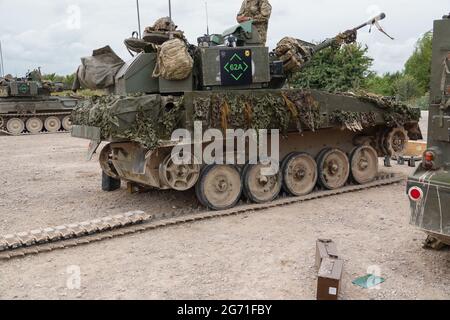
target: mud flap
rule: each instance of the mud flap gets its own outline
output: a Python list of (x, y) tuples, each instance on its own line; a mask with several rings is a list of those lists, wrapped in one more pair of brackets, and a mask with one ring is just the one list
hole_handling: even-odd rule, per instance
[(101, 143), (101, 141), (93, 140), (92, 139), (89, 145), (88, 152), (86, 156), (86, 160), (88, 161), (92, 160), (93, 156), (97, 150)]

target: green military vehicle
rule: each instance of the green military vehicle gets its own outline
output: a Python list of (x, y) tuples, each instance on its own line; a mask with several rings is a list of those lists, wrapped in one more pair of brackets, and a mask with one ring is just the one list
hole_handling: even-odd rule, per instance
[[(104, 140), (108, 142), (99, 155), (103, 176), (103, 190), (112, 191), (120, 188), (121, 181), (140, 186), (168, 190), (185, 191), (195, 187), (198, 200), (206, 207), (216, 210), (232, 208), (243, 198), (256, 203), (271, 202), (283, 193), (294, 196), (304, 196), (320, 188), (337, 190), (349, 184), (368, 184), (378, 178), (379, 156), (400, 156), (405, 149), (407, 141), (421, 139), (419, 126), (420, 111), (386, 98), (371, 95), (335, 94), (313, 90), (290, 89), (286, 79), (308, 63), (319, 50), (356, 41), (356, 31), (369, 24), (376, 24), (386, 16), (382, 14), (369, 22), (316, 45), (292, 38), (284, 38), (273, 52), (263, 45), (251, 21), (236, 26), (221, 34), (199, 37), (198, 46), (188, 45), (182, 35), (150, 30), (144, 39), (127, 39), (128, 48), (138, 53), (116, 73), (113, 85), (108, 88), (112, 94), (87, 100), (74, 110), (72, 136), (91, 140), (90, 157)], [(201, 134), (195, 139), (197, 126), (204, 130), (215, 129), (214, 133), (256, 129), (260, 135), (266, 129), (280, 129), (279, 153), (276, 157), (280, 170), (268, 171), (269, 155), (257, 157), (246, 150), (243, 158), (237, 147), (225, 148), (226, 142), (238, 140), (240, 134), (220, 140), (218, 150), (227, 154), (227, 160), (198, 161), (198, 153), (209, 151), (214, 139)], [(186, 129), (195, 140), (183, 140), (184, 145), (193, 146), (194, 152), (181, 151), (184, 163), (173, 160), (181, 140), (172, 136), (175, 129)], [(263, 147), (272, 148), (271, 134)], [(85, 66), (79, 74), (89, 73), (89, 68)], [(232, 159), (240, 158), (246, 161), (228, 161), (230, 154)], [(103, 50), (93, 52), (98, 56), (107, 51)], [(180, 63), (172, 59), (180, 54)]]
[(55, 97), (51, 96), (52, 88), (51, 84), (42, 80), (40, 70), (35, 70), (28, 73), (25, 78), (15, 78), (8, 76), (4, 78), (0, 78), (0, 131), (12, 135), (51, 133), (69, 131), (71, 127), (71, 112), (75, 107), (79, 100), (74, 98), (66, 97)]
[(424, 154), (422, 163), (415, 173), (408, 180), (407, 190), (411, 203), (412, 216), (411, 223), (426, 232), (429, 236), (425, 244), (426, 247), (437, 248), (441, 247), (445, 244), (450, 245), (450, 14), (434, 22), (434, 30), (430, 100), (429, 115), (428, 148)]

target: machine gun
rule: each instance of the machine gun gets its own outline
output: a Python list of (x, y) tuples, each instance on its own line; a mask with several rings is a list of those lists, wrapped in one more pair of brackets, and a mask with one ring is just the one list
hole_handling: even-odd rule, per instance
[(371, 29), (374, 24), (378, 29), (378, 30), (387, 36), (392, 40), (395, 40), (385, 32), (378, 22), (386, 18), (386, 13), (382, 13), (377, 16), (355, 28), (351, 29), (339, 34), (335, 38), (328, 39), (312, 48), (313, 52), (318, 52), (329, 47), (344, 44), (349, 44), (355, 42), (357, 38), (357, 32), (361, 29), (369, 25)]
[(274, 52), (277, 58), (282, 61), (285, 74), (297, 72), (306, 66), (316, 53), (330, 47), (338, 47), (344, 44), (350, 44), (355, 42), (357, 38), (357, 32), (361, 29), (367, 26), (376, 26), (378, 30), (393, 40), (393, 38), (386, 33), (378, 22), (385, 19), (386, 15), (382, 13), (377, 16), (362, 24), (339, 34), (335, 37), (328, 39), (318, 45), (314, 45), (295, 38), (287, 37), (283, 38), (278, 44)]

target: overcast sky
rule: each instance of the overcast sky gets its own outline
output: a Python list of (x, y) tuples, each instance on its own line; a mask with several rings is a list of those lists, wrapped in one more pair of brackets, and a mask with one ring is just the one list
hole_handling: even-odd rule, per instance
[[(90, 55), (92, 50), (109, 44), (125, 61), (131, 57), (123, 45), (123, 40), (131, 35), (132, 31), (137, 30), (136, 0), (39, 0), (0, 0), (0, 39), (3, 49), (5, 71), (14, 75), (23, 75), (27, 70), (40, 66), (44, 73), (68, 74), (75, 71), (80, 62), (80, 57)], [(272, 48), (283, 36), (292, 36), (308, 41), (318, 41), (366, 21), (369, 17), (383, 10), (388, 16), (382, 23), (386, 31), (396, 38), (394, 42), (377, 31), (368, 34), (368, 28), (359, 34), (359, 41), (369, 46), (371, 56), (375, 59), (373, 69), (380, 73), (401, 70), (406, 60), (412, 52), (417, 39), (425, 32), (432, 29), (432, 21), (450, 11), (449, 0), (295, 0), (270, 0), (273, 10), (268, 33), (268, 45)], [(185, 32), (190, 42), (195, 44), (198, 36), (206, 32), (205, 11), (205, 0), (172, 0), (174, 22)], [(208, 0), (210, 27), (211, 32), (220, 33), (228, 27), (235, 24), (235, 18), (241, 4), (242, 0)], [(151, 25), (157, 18), (168, 15), (168, 0), (140, 0), (142, 26)]]

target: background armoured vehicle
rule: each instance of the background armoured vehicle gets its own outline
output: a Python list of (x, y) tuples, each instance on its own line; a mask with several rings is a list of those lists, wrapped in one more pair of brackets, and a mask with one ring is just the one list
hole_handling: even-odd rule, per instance
[[(355, 41), (357, 29), (384, 18), (383, 14), (370, 22), (317, 45), (291, 38), (284, 38), (273, 53), (263, 45), (251, 22), (244, 23), (230, 29), (220, 35), (210, 35), (199, 38), (199, 46), (186, 46), (193, 59), (192, 72), (182, 80), (170, 80), (161, 75), (156, 77), (152, 76), (163, 64), (158, 47), (161, 43), (139, 43), (138, 39), (131, 41), (138, 54), (118, 71), (112, 89), (116, 95), (97, 97), (83, 103), (73, 113), (73, 136), (93, 140), (90, 150), (91, 156), (102, 141), (110, 142), (100, 153), (100, 163), (103, 170), (103, 190), (110, 191), (119, 188), (121, 180), (141, 186), (182, 191), (195, 187), (198, 200), (206, 207), (217, 210), (234, 207), (243, 196), (256, 203), (270, 202), (277, 198), (282, 190), (293, 196), (301, 196), (313, 192), (317, 186), (327, 189), (339, 189), (350, 183), (367, 184), (378, 176), (378, 156), (401, 155), (408, 139), (421, 139), (418, 127), (420, 112), (388, 99), (367, 95), (339, 94), (286, 88), (288, 73), (307, 63), (316, 52), (325, 48)], [(171, 134), (175, 129), (184, 128), (193, 133), (195, 122), (200, 123), (203, 130), (213, 128), (224, 133), (228, 129), (280, 129), (283, 136), (280, 140), (280, 171), (270, 175), (260, 170), (268, 166), (263, 160), (239, 166), (199, 163), (176, 164), (171, 153), (179, 141), (171, 141)], [(200, 147), (204, 152), (211, 144), (211, 139), (201, 139)], [(234, 158), (238, 158), (237, 149), (226, 151)], [(182, 154), (189, 159), (195, 156)]]
[(0, 79), (0, 131), (13, 135), (18, 135), (26, 133), (37, 134), (44, 132), (54, 133), (60, 131), (69, 131), (71, 127), (71, 122), (70, 115), (78, 100), (73, 98), (63, 97), (51, 97), (52, 86), (42, 81), (40, 70), (35, 70), (27, 74), (26, 78), (17, 78), (7, 77)]
[(424, 154), (422, 164), (408, 180), (408, 192), (411, 202), (412, 215), (411, 223), (420, 228), (430, 235), (425, 246), (437, 248), (444, 243), (450, 246), (450, 14), (441, 20), (435, 21), (434, 26), (433, 53), (432, 59), (431, 90), (429, 113), (428, 149)]

